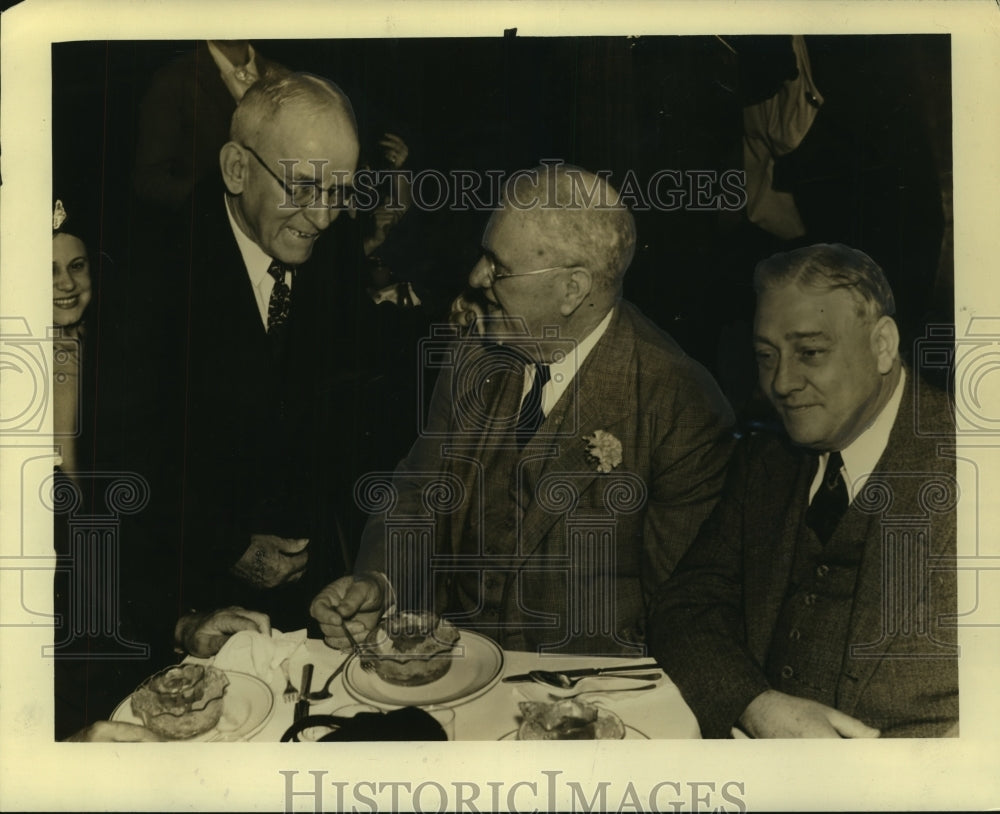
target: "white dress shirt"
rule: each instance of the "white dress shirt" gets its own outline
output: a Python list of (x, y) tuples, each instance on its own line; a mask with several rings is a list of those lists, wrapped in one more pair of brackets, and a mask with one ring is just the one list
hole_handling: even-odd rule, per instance
[[(614, 307), (597, 326), (582, 340), (578, 342), (573, 352), (568, 353), (561, 361), (549, 364), (550, 378), (542, 390), (542, 413), (547, 416), (569, 386), (580, 367), (609, 326), (615, 311)], [(525, 365), (522, 401), (533, 384), (537, 369), (535, 363)]]
[[(897, 386), (889, 400), (870, 426), (849, 445), (841, 451), (843, 466), (841, 472), (848, 490), (849, 503), (853, 500), (862, 490), (884, 451), (897, 416), (903, 393), (906, 379), (905, 369), (901, 369)], [(810, 503), (818, 490), (825, 474), (829, 453), (823, 453), (816, 475), (811, 485), (809, 496)]]
[[(275, 280), (268, 272), (273, 259), (242, 231), (233, 217), (228, 196), (224, 196), (227, 215), (247, 271), (263, 324), (266, 330), (269, 304)], [(293, 275), (286, 271), (285, 281), (291, 291)]]

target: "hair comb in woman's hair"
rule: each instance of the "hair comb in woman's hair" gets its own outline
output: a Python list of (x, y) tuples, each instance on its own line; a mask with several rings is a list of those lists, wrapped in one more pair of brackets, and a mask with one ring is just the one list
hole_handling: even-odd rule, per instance
[(54, 205), (53, 216), (53, 231), (57, 231), (66, 220), (68, 216), (61, 200), (56, 200)]

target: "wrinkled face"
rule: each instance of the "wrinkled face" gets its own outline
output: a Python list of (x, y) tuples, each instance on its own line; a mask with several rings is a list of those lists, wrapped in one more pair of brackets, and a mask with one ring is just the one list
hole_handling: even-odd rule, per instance
[[(292, 186), (297, 181), (318, 183), (324, 190), (351, 184), (358, 157), (358, 143), (352, 125), (343, 112), (334, 108), (308, 109), (301, 103), (283, 108), (276, 118), (268, 122), (247, 146), (253, 149), (272, 172)], [(241, 185), (234, 200), (234, 217), (241, 228), (268, 255), (290, 265), (299, 265), (308, 259), (319, 236), (338, 216), (339, 210), (321, 206), (299, 207), (290, 206), (281, 184), (248, 152), (244, 150), (245, 160)], [(298, 160), (289, 174), (280, 161), (289, 159)]]
[(793, 282), (759, 293), (755, 321), (755, 347), (761, 388), (778, 411), (790, 437), (797, 444), (823, 451), (843, 449), (865, 430), (881, 409), (883, 392), (888, 385), (886, 374), (891, 366), (876, 345), (873, 326), (858, 314), (858, 304), (849, 292), (842, 289), (825, 289)]
[(80, 238), (63, 233), (53, 236), (53, 325), (64, 326), (72, 325), (80, 321), (92, 295), (91, 288), (90, 268), (86, 248)]
[[(489, 219), (482, 242), (483, 255), (470, 273), (469, 282), (472, 287), (480, 290), (492, 306), (493, 318), (501, 318), (499, 328), (507, 332), (522, 333), (525, 328), (532, 337), (543, 337), (545, 327), (559, 326), (561, 319), (559, 308), (562, 282), (569, 269), (559, 264), (565, 261), (549, 235), (547, 239), (530, 211), (500, 209)], [(550, 267), (556, 267), (542, 273), (508, 277)]]

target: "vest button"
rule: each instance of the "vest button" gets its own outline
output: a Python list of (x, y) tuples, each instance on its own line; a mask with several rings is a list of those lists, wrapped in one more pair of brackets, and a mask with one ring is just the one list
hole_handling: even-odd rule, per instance
[(801, 637), (800, 631), (796, 628), (792, 628), (789, 633), (789, 639), (792, 641), (799, 641)]
[(788, 665), (782, 666), (781, 673), (782, 677), (788, 679), (794, 675), (794, 671), (792, 667)]
[(824, 564), (817, 567), (816, 572), (817, 577), (822, 578), (828, 574), (829, 570), (829, 566)]

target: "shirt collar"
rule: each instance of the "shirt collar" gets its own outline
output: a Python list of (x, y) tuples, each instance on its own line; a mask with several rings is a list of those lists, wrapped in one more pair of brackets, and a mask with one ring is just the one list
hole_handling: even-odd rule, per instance
[(551, 363), (549, 367), (553, 382), (556, 382), (557, 373), (566, 376), (566, 383), (572, 380), (579, 368), (604, 334), (610, 325), (615, 310), (613, 307), (600, 323), (585, 337), (576, 344), (575, 353), (568, 353), (561, 361)]
[(253, 287), (258, 287), (263, 279), (269, 277), (268, 270), (273, 259), (263, 251), (239, 226), (233, 216), (231, 208), (231, 203), (228, 195), (224, 195), (224, 200), (227, 216)]
[[(577, 343), (573, 351), (560, 360), (549, 364), (550, 379), (543, 389), (542, 398), (543, 414), (548, 415), (570, 384), (587, 357), (607, 330), (616, 311), (613, 307), (604, 318), (590, 333)], [(531, 388), (536, 372), (534, 363), (526, 365), (522, 396)]]
[(841, 452), (844, 464), (845, 483), (848, 484), (849, 494), (852, 499), (864, 484), (881, 457), (888, 443), (889, 437), (897, 416), (905, 386), (906, 376), (905, 368), (901, 368), (899, 381), (890, 399), (869, 427)]

